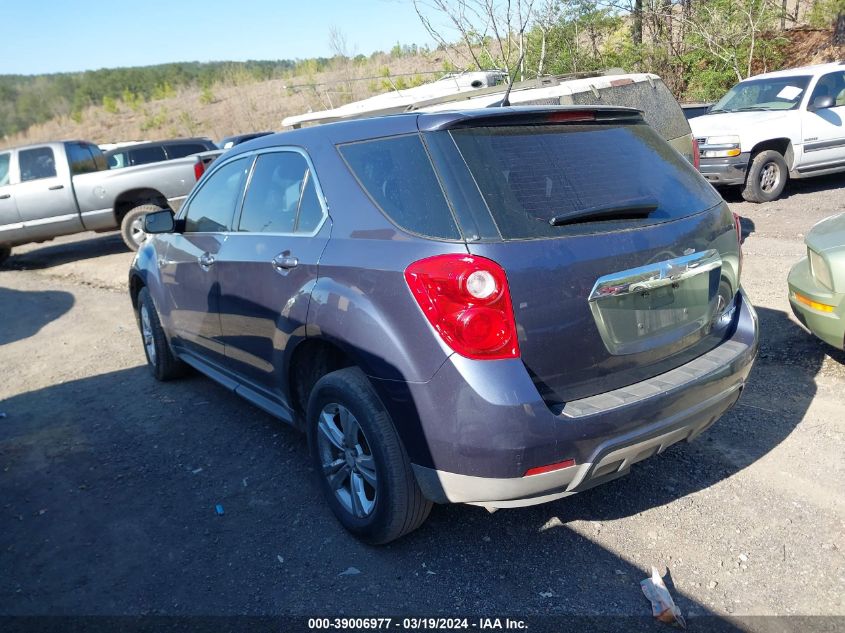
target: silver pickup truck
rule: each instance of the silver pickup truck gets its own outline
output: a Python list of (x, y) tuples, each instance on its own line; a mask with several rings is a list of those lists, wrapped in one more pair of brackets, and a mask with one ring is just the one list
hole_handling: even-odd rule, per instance
[(7, 259), (14, 245), (49, 240), (58, 236), (91, 230), (107, 231), (119, 228), (129, 249), (136, 250), (146, 237), (142, 229), (143, 216), (149, 212), (165, 208), (177, 210), (213, 157), (196, 156), (110, 171), (102, 152), (96, 145), (82, 141), (64, 141), (0, 150), (0, 263)]

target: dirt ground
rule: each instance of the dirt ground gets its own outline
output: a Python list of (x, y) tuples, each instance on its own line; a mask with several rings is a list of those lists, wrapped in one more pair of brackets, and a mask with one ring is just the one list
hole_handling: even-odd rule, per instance
[[(386, 548), (366, 547), (347, 535), (328, 511), (308, 465), (306, 444), (300, 435), (199, 375), (161, 385), (148, 374), (124, 282), (131, 259), (117, 235), (87, 234), (18, 249), (0, 273), (0, 526), (0, 614), (11, 615), (406, 615), (641, 616), (640, 625), (650, 626), (650, 607), (638, 586), (653, 565), (670, 573), (670, 586), (684, 614), (728, 623), (745, 616), (833, 615), (801, 624), (801, 630), (845, 628), (845, 356), (808, 335), (790, 314), (786, 289), (787, 269), (804, 254), (803, 236), (817, 220), (845, 209), (844, 176), (792, 184), (783, 200), (763, 205), (744, 204), (735, 193), (725, 193), (746, 232), (743, 283), (760, 314), (762, 349), (741, 402), (700, 439), (637, 465), (626, 478), (556, 503), (493, 513), (470, 506), (437, 506), (423, 528)], [(795, 630), (797, 620), (742, 619), (742, 630)]]

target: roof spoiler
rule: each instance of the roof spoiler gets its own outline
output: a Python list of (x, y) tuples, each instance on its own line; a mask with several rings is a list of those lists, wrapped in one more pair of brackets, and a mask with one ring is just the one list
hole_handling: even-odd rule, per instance
[(514, 106), (468, 111), (433, 113), (421, 113), (418, 120), (418, 126), (421, 131), (432, 131), (478, 127), (560, 124), (591, 122), (638, 122), (643, 120), (642, 114), (639, 110), (623, 107), (589, 106), (549, 106), (540, 108), (527, 106)]

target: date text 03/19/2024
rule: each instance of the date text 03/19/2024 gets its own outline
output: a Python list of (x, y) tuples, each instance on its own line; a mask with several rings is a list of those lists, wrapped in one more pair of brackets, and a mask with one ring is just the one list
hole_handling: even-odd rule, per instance
[(508, 618), (459, 618), (437, 617), (407, 617), (401, 618), (375, 617), (369, 618), (361, 617), (351, 618), (309, 618), (307, 625), (310, 630), (387, 630), (391, 629), (408, 630), (521, 630), (527, 629), (527, 624), (524, 620)]

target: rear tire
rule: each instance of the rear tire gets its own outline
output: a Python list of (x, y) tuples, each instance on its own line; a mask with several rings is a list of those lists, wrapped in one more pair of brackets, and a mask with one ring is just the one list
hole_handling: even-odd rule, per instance
[(10, 245), (0, 244), (0, 266), (10, 257), (12, 249)]
[(372, 544), (386, 544), (418, 528), (429, 515), (433, 504), (423, 496), (414, 476), (411, 465), (394, 425), (366, 377), (360, 369), (353, 367), (329, 373), (319, 380), (312, 390), (307, 409), (308, 437), (312, 460), (327, 502), (341, 524), (362, 541)]
[(182, 376), (185, 372), (186, 368), (185, 364), (172, 353), (148, 289), (144, 286), (138, 296), (138, 318), (145, 353), (150, 371), (155, 378), (160, 381), (165, 381)]
[(147, 239), (147, 235), (143, 230), (143, 217), (149, 213), (165, 210), (154, 204), (143, 204), (133, 208), (127, 212), (121, 221), (120, 231), (123, 240), (130, 250), (137, 251)]
[(788, 178), (788, 168), (782, 155), (774, 150), (765, 150), (758, 153), (753, 159), (749, 168), (742, 194), (744, 200), (757, 203), (772, 201), (778, 198), (785, 188)]

